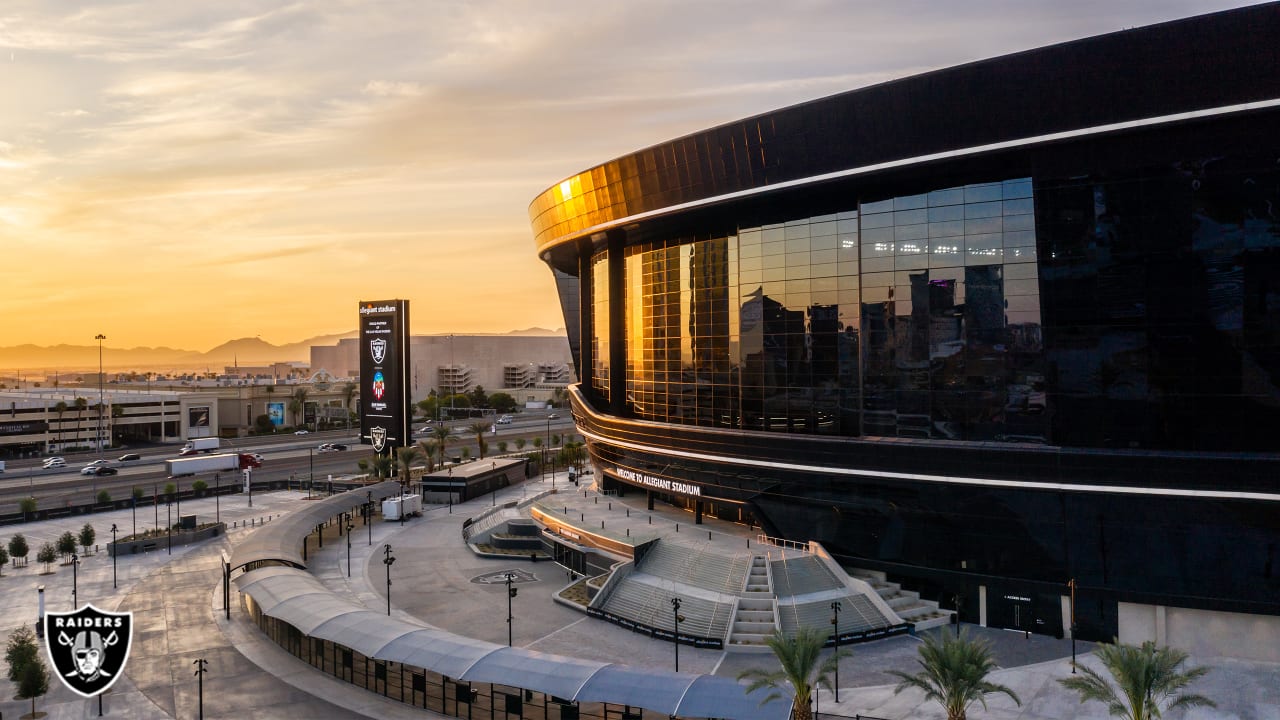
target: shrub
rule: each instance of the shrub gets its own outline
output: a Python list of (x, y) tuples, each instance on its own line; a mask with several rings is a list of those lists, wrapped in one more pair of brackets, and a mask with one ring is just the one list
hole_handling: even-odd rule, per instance
[(100, 490), (97, 495), (97, 502), (100, 504), (106, 504), (111, 502), (111, 497), (110, 493), (106, 490)]
[(164, 494), (170, 497), (176, 493), (177, 489), (176, 485), (173, 483), (167, 483), (164, 487)]
[(37, 561), (45, 564), (45, 572), (49, 573), (49, 565), (57, 560), (58, 552), (52, 543), (46, 542), (42, 546), (37, 554)]
[(19, 501), (19, 508), (22, 513), (27, 514), (35, 513), (37, 509), (37, 500), (33, 497), (27, 497), (29, 498), (24, 498)]
[(56, 549), (58, 553), (65, 557), (66, 556), (75, 553), (77, 545), (77, 540), (75, 535), (69, 531), (65, 531), (58, 539)]
[(25, 559), (29, 553), (29, 548), (25, 536), (20, 533), (13, 536), (8, 543), (8, 550), (10, 555), (16, 559), (20, 558)]
[(202, 492), (206, 490), (208, 486), (207, 482), (201, 479), (199, 479), (193, 482), (192, 487), (193, 491), (198, 492)]
[(33, 630), (26, 624), (20, 626), (10, 635), (5, 654), (5, 660), (8, 667), (8, 679), (13, 682), (18, 682), (26, 665), (37, 658), (39, 652)]
[(142, 499), (144, 496), (144, 492), (142, 488), (136, 486), (132, 488), (132, 496), (135, 502)]
[(93, 545), (96, 538), (96, 532), (91, 524), (86, 523), (79, 532), (79, 543), (85, 550), (87, 552), (89, 547)]

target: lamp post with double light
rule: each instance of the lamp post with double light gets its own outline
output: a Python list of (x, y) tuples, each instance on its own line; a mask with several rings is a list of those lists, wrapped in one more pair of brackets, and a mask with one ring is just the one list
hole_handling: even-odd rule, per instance
[(349, 579), (351, 576), (351, 537), (354, 526), (350, 515), (348, 515), (346, 520), (347, 542), (347, 572)]
[(512, 599), (518, 594), (518, 588), (513, 587), (513, 582), (516, 576), (510, 571), (505, 574), (505, 582), (507, 590), (508, 604), (508, 614), (507, 618), (508, 630), (508, 646), (512, 647), (513, 629), (513, 608)]
[(117, 581), (117, 565), (118, 547), (116, 543), (117, 531), (117, 525), (113, 523), (111, 526), (110, 531), (113, 539), (111, 552), (113, 565), (113, 589), (118, 588)]
[(369, 536), (368, 543), (371, 548), (372, 543), (372, 523), (373, 509), (372, 492), (367, 490), (366, 517), (366, 525), (368, 529)]
[(71, 564), (73, 568), (73, 589), (72, 593), (73, 603), (73, 608), (78, 608), (78, 567), (80, 563), (78, 555), (74, 551), (71, 555)]
[(680, 598), (671, 598), (670, 603), (673, 609), (674, 633), (673, 637), (674, 647), (675, 671), (679, 673), (679, 623), (685, 619), (679, 612), (682, 604)]
[(835, 702), (839, 703), (839, 644), (840, 636), (838, 620), (842, 607), (840, 601), (832, 601), (830, 606), (833, 613), (831, 621), (833, 629), (833, 643), (834, 653), (837, 659), (835, 664), (834, 673), (834, 694)]
[(388, 544), (384, 546), (384, 563), (386, 567), (387, 604), (387, 615), (390, 616), (391, 612), (391, 600), (390, 596), (391, 590), (391, 580), (390, 573), (391, 567), (394, 563), (396, 558), (392, 554), (392, 547)]

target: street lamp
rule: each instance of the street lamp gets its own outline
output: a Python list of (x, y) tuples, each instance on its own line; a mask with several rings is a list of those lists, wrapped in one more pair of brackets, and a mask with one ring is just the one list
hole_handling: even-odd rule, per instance
[(366, 524), (369, 534), (369, 546), (372, 546), (372, 531), (371, 522), (373, 513), (372, 496), (372, 492), (367, 490), (366, 517)]
[(1072, 647), (1072, 674), (1076, 674), (1076, 635), (1077, 629), (1075, 612), (1076, 602), (1076, 592), (1077, 584), (1074, 578), (1069, 580), (1068, 586), (1070, 590), (1071, 613), (1070, 624)]
[(215, 523), (220, 523), (220, 473), (215, 473)]
[(73, 569), (73, 590), (72, 594), (73, 598), (73, 608), (78, 608), (78, 571), (79, 559), (77, 554), (73, 552), (71, 555), (71, 562)]
[(100, 333), (94, 337), (98, 340), (99, 348), (99, 390), (98, 419), (97, 436), (99, 455), (100, 460), (103, 456), (103, 411), (104, 403), (103, 372), (103, 348), (102, 341), (106, 339), (105, 335)]
[(198, 705), (199, 719), (203, 720), (203, 676), (207, 671), (207, 659), (202, 658), (195, 660), (191, 663), (197, 667), (195, 674), (198, 678)]
[(116, 544), (117, 530), (117, 525), (113, 523), (110, 529), (113, 538), (111, 551), (113, 563), (113, 589), (117, 588), (117, 565), (118, 548)]
[(512, 600), (517, 594), (518, 588), (513, 587), (513, 581), (516, 576), (511, 572), (505, 573), (505, 582), (507, 587), (508, 607), (508, 615), (507, 619), (508, 629), (508, 646), (512, 647), (513, 612), (512, 611)]
[(384, 563), (386, 567), (387, 603), (387, 615), (390, 616), (391, 612), (391, 600), (390, 596), (391, 588), (391, 580), (390, 573), (391, 567), (396, 558), (392, 554), (392, 547), (388, 544), (384, 546)]
[(833, 614), (831, 622), (833, 628), (834, 652), (836, 659), (834, 671), (834, 688), (835, 702), (839, 703), (839, 643), (840, 637), (838, 620), (842, 607), (840, 601), (832, 601), (830, 606), (832, 610)]
[(171, 508), (171, 503), (167, 497), (166, 502), (167, 528), (167, 553), (171, 555), (171, 541), (172, 531)]
[[(546, 429), (543, 453), (543, 471), (545, 471), (547, 452), (550, 446), (550, 422), (556, 416), (553, 414), (548, 414), (546, 421)], [(555, 479), (553, 471), (552, 475), (553, 487)]]
[(351, 578), (351, 537), (354, 526), (351, 520), (351, 516), (348, 514), (346, 521), (347, 543), (347, 569), (348, 577)]
[(679, 673), (679, 623), (685, 619), (679, 613), (681, 606), (681, 599), (677, 597), (671, 598), (670, 603), (673, 609), (674, 633), (675, 671)]

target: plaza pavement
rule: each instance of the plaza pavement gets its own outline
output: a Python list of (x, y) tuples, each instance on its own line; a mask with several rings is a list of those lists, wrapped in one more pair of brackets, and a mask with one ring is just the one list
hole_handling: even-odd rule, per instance
[[(222, 619), (219, 557), (258, 525), (307, 503), (305, 493), (283, 492), (255, 494), (251, 510), (243, 496), (226, 496), (220, 501), (222, 519), (238, 525), (226, 536), (200, 545), (119, 558), (118, 589), (112, 590), (112, 561), (105, 551), (84, 558), (78, 571), (81, 602), (135, 612), (135, 641), (125, 675), (104, 698), (106, 717), (144, 718), (196, 718), (198, 701), (192, 661), (207, 658), (203, 709), (207, 718), (422, 718), (425, 712), (359, 689), (315, 670), (269, 641), (244, 615), (234, 588), (232, 619)], [(552, 601), (552, 594), (570, 581), (563, 569), (551, 563), (477, 557), (461, 543), (462, 521), (492, 506), (550, 489), (550, 483), (535, 480), (451, 508), (435, 507), (405, 524), (375, 521), (371, 529), (358, 525), (350, 540), (351, 578), (347, 578), (347, 540), (330, 527), (323, 550), (312, 547), (309, 569), (331, 589), (379, 611), (385, 611), (385, 569), (381, 561), (383, 545), (390, 544), (397, 559), (392, 575), (392, 611), (401, 617), (495, 643), (507, 642), (505, 586), (472, 582), (480, 576), (509, 569), (529, 571), (537, 580), (522, 584), (514, 605), (513, 643), (533, 649), (608, 662), (671, 668), (673, 646), (592, 618)], [(973, 708), (972, 718), (1107, 718), (1101, 704), (1082, 705), (1054, 680), (1069, 675), (1070, 641), (974, 627), (969, 630), (991, 641), (1001, 668), (992, 680), (1011, 686), (1024, 701), (1020, 708), (1002, 696), (992, 698), (989, 709)], [(852, 717), (859, 713), (891, 720), (944, 718), (942, 711), (910, 691), (894, 696), (890, 669), (914, 671), (918, 638), (900, 637), (852, 646), (840, 667), (840, 704), (826, 690), (818, 694), (819, 712)], [(1193, 688), (1217, 700), (1220, 708), (1171, 712), (1167, 718), (1227, 718), (1280, 720), (1280, 665), (1194, 657), (1213, 671)], [(587, 518), (584, 522), (606, 521), (611, 529), (661, 530), (712, 533), (713, 543), (744, 547), (751, 529), (710, 519), (697, 528), (690, 514), (660, 505), (650, 514), (640, 493), (621, 500), (573, 490), (561, 474), (555, 503)], [(36, 585), (45, 584), (48, 610), (71, 609), (71, 567), (58, 565), (50, 576), (34, 561), (26, 568), (6, 568), (0, 582), (0, 637), (36, 619)], [(112, 522), (126, 530), (132, 526), (129, 510), (0, 528), (0, 543), (23, 531), (34, 554), (42, 542), (93, 523), (101, 545)], [(771, 655), (680, 648), (680, 670), (734, 676), (745, 668), (771, 666)], [(54, 679), (49, 694), (37, 701), (37, 709), (53, 718), (96, 717), (98, 703), (75, 696)], [(14, 685), (0, 677), (0, 717), (16, 718), (30, 711), (30, 702), (13, 700)], [(183, 512), (213, 519), (213, 499), (183, 502)], [(139, 529), (152, 526), (155, 516), (138, 513)]]

